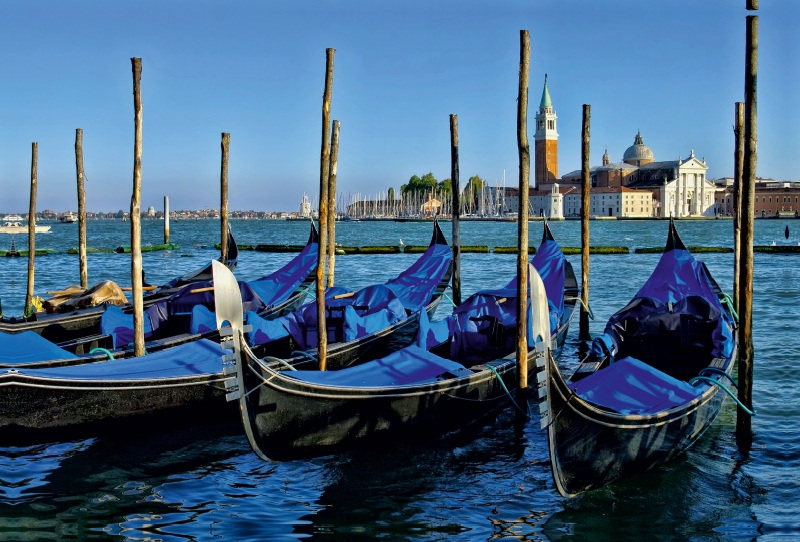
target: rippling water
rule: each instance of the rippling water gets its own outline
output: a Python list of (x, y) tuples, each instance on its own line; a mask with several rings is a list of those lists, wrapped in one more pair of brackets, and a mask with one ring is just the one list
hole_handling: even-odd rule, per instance
[[(733, 435), (736, 411), (728, 402), (714, 426), (688, 453), (652, 472), (572, 500), (562, 499), (553, 488), (545, 436), (535, 425), (516, 427), (510, 411), (471, 429), (427, 443), (374, 449), (305, 461), (266, 464), (252, 455), (238, 422), (208, 425), (187, 418), (185, 428), (147, 432), (139, 427), (126, 436), (99, 436), (0, 449), (0, 540), (75, 539), (116, 536), (135, 540), (282, 539), (308, 537), (330, 540), (383, 539), (396, 540), (576, 539), (583, 540), (736, 540), (800, 539), (800, 431), (798, 427), (800, 369), (793, 348), (800, 326), (798, 257), (757, 254), (754, 297), (755, 389), (754, 448), (748, 458), (739, 456)], [(591, 331), (600, 334), (608, 317), (632, 297), (652, 270), (659, 255), (592, 256), (590, 298), (595, 317)], [(143, 254), (148, 282), (159, 283), (216, 257), (211, 245), (219, 238), (217, 221), (172, 222), (172, 239), (182, 250)], [(337, 225), (337, 240), (348, 245), (428, 243), (430, 224), (361, 223)], [(387, 280), (417, 258), (411, 255), (345, 256), (337, 258), (337, 283), (354, 287)], [(592, 245), (662, 246), (666, 237), (667, 222), (592, 222)], [(462, 285), (466, 293), (504, 284), (514, 271), (515, 256), (464, 254)], [(232, 223), (239, 243), (304, 243), (309, 231), (306, 223), (251, 221)], [(77, 256), (57, 255), (37, 258), (36, 293), (43, 293), (78, 281)], [(21, 313), (25, 289), (25, 258), (0, 260), (1, 295), (6, 313)], [(731, 246), (730, 221), (679, 222), (679, 231), (687, 245)], [(463, 244), (514, 245), (516, 223), (463, 223)], [(128, 285), (129, 255), (90, 254), (90, 283), (106, 277)], [(794, 221), (757, 221), (756, 244), (798, 244), (800, 225)], [(293, 255), (242, 252), (236, 275), (247, 280), (269, 273)], [(114, 247), (127, 241), (128, 223), (98, 221), (89, 223), (89, 246)], [(37, 236), (37, 246), (64, 250), (76, 244), (77, 227), (55, 224), (51, 234)], [(701, 257), (725, 291), (732, 285), (732, 255), (704, 253)], [(579, 222), (553, 222), (554, 237), (564, 246), (579, 246)], [(568, 367), (577, 364), (577, 329), (574, 325), (561, 362)], [(161, 243), (161, 221), (143, 223), (144, 242)], [(541, 226), (531, 223), (531, 238), (539, 241)], [(782, 238), (786, 224), (793, 231), (789, 242)], [(579, 257), (569, 257), (579, 273)]]

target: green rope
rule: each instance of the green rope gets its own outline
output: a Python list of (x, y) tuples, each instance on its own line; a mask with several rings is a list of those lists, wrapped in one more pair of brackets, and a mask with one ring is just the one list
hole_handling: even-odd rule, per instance
[(309, 358), (313, 361), (318, 361), (316, 357), (312, 354), (308, 352), (302, 351), (293, 351), (292, 350), (291, 355), (299, 355), (304, 356)]
[(310, 288), (306, 287), (305, 287), (301, 284), (302, 285), (298, 286), (298, 290), (299, 290), (306, 293), (306, 294), (311, 296), (312, 298), (316, 300), (317, 298)]
[(733, 302), (731, 298), (728, 294), (723, 293), (721, 298), (721, 302), (727, 305), (729, 310), (733, 316), (736, 323), (740, 322), (739, 321), (739, 317), (737, 313), (734, 308)]
[(738, 388), (738, 384), (733, 377), (724, 371), (718, 368), (714, 367), (708, 367), (699, 371), (701, 376), (706, 376), (702, 373), (708, 372), (722, 376), (728, 379), (732, 384)]
[(108, 350), (104, 348), (101, 348), (97, 347), (95, 348), (94, 348), (89, 351), (89, 355), (91, 355), (97, 352), (101, 352), (106, 354), (110, 360), (114, 360), (115, 359), (112, 353)]
[(457, 307), (453, 300), (445, 293), (447, 292), (442, 292), (441, 295), (445, 297), (451, 304), (454, 308)]
[(283, 359), (271, 356), (266, 356), (263, 358), (261, 358), (265, 361), (269, 361), (278, 362), (289, 368), (292, 371), (297, 371), (297, 369), (293, 367), (293, 366)]
[(505, 385), (502, 379), (495, 369), (495, 368), (489, 365), (484, 365), (491, 371), (492, 371), (497, 378), (502, 388), (508, 396), (513, 405), (527, 418), (530, 419), (530, 414), (525, 412), (521, 408), (514, 399)]
[(757, 411), (753, 410), (752, 411), (742, 404), (733, 392), (720, 382), (712, 378), (703, 376), (697, 376), (688, 381), (691, 386), (696, 382), (701, 381), (707, 382), (718, 386), (728, 394), (737, 404), (744, 412), (751, 416), (755, 416)]

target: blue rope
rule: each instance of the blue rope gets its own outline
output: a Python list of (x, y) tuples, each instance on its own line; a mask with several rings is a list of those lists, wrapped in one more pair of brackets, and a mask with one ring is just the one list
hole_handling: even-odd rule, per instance
[(114, 360), (115, 359), (113, 355), (108, 349), (96, 347), (97, 348), (94, 348), (89, 351), (89, 355), (91, 355), (97, 352), (101, 352), (106, 354), (110, 360)]
[(495, 369), (495, 368), (489, 365), (484, 365), (491, 371), (492, 371), (498, 380), (502, 388), (508, 396), (513, 405), (527, 418), (530, 419), (531, 417), (529, 412), (527, 413), (521, 409), (521, 408), (516, 402), (505, 385), (502, 379)]
[(711, 372), (711, 373), (726, 377), (732, 384), (738, 388), (738, 383), (729, 374), (722, 370), (714, 367), (708, 367), (698, 372), (701, 374), (705, 372)]
[(304, 356), (309, 358), (313, 361), (318, 361), (316, 357), (312, 354), (308, 352), (302, 351), (295, 351), (291, 352), (291, 355), (299, 355)]
[(757, 411), (753, 410), (752, 411), (742, 404), (733, 392), (720, 382), (712, 378), (703, 376), (698, 376), (693, 378), (689, 382), (689, 384), (692, 385), (696, 382), (700, 381), (704, 381), (718, 386), (728, 394), (737, 404), (743, 411), (749, 415), (755, 416)]
[(298, 290), (299, 290), (306, 293), (306, 295), (310, 295), (312, 298), (316, 300), (317, 298), (310, 288), (306, 287), (305, 287), (301, 284), (302, 285), (298, 286)]

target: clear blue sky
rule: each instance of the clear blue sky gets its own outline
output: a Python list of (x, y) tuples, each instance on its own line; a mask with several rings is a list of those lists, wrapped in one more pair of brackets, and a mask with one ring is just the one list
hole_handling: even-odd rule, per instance
[[(732, 174), (734, 101), (742, 100), (745, 17), (744, 0), (649, 0), (401, 1), (211, 2), (207, 1), (67, 2), (3, 2), (0, 8), (0, 213), (27, 209), (31, 141), (39, 141), (39, 209), (77, 209), (73, 147), (75, 127), (83, 127), (88, 209), (103, 212), (129, 208), (132, 180), (133, 115), (130, 56), (142, 56), (144, 117), (143, 206), (161, 206), (162, 195), (169, 194), (173, 210), (219, 206), (220, 132), (231, 132), (230, 201), (231, 209), (296, 210), (302, 193), (318, 191), (321, 105), (326, 47), (336, 48), (332, 117), (342, 122), (339, 174), (340, 191), (371, 193), (402, 185), (411, 175), (432, 172), (439, 180), (449, 176), (449, 113), (459, 114), (462, 181), (475, 173), (493, 183), (506, 169), (509, 186), (517, 181), (515, 117), (520, 28), (531, 29), (531, 118), (538, 104), (544, 75), (548, 73), (554, 106), (559, 117), (560, 173), (579, 168), (581, 103), (592, 104), (592, 164), (598, 164), (605, 148), (618, 161), (639, 128), (658, 161), (688, 156), (690, 148), (707, 159), (712, 178)], [(760, 0), (759, 175), (782, 179), (799, 179), (800, 115), (795, 89), (800, 88), (800, 1)]]

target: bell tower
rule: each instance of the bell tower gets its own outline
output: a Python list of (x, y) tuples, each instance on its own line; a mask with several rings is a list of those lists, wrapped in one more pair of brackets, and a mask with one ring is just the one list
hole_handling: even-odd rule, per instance
[(547, 82), (547, 75), (545, 75), (544, 88), (538, 112), (536, 116), (535, 149), (535, 182), (537, 187), (542, 183), (555, 183), (558, 178), (558, 146), (557, 117), (553, 109)]

